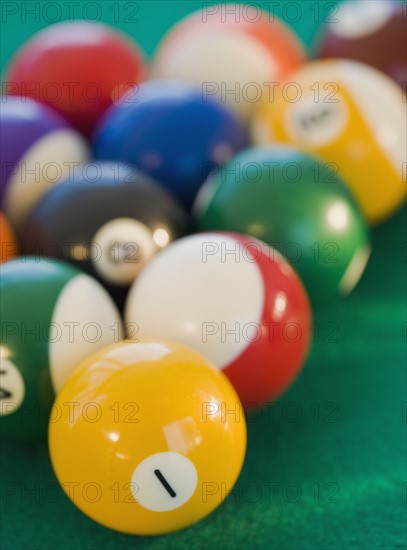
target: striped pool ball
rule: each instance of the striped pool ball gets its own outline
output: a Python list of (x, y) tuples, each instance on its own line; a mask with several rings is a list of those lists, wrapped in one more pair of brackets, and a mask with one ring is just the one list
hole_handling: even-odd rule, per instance
[(320, 58), (345, 58), (365, 63), (372, 66), (385, 73), (401, 86), (405, 86), (407, 81), (407, 43), (406, 4), (396, 0), (347, 0), (335, 7), (326, 24), (320, 31), (316, 45), (316, 55)]
[(170, 339), (191, 347), (209, 359), (229, 377), (246, 409), (259, 407), (277, 396), (289, 386), (303, 365), (309, 347), (311, 316), (308, 299), (302, 283), (294, 271), (278, 252), (253, 238), (235, 234), (207, 232), (189, 236), (179, 240), (155, 257), (143, 271), (130, 289), (125, 312), (126, 322), (137, 324), (139, 338), (156, 337)]
[(3, 209), (13, 226), (19, 226), (44, 193), (70, 172), (75, 166), (89, 159), (89, 149), (82, 136), (75, 131), (66, 121), (50, 108), (27, 98), (7, 96), (1, 98), (2, 103), (0, 117), (1, 186), (0, 190)]
[(0, 432), (2, 436), (15, 439), (41, 439), (46, 436), (49, 415), (54, 397), (78, 363), (99, 349), (120, 339), (122, 335), (121, 320), (113, 302), (104, 289), (91, 277), (64, 263), (20, 257), (2, 265), (0, 285), (1, 292), (0, 393)]
[(278, 88), (273, 102), (262, 104), (255, 116), (252, 128), (255, 143), (260, 144), (277, 141), (289, 142), (309, 152), (318, 154), (335, 168), (352, 190), (365, 217), (372, 224), (382, 221), (392, 214), (402, 203), (406, 196), (403, 174), (407, 144), (407, 121), (405, 111), (405, 100), (401, 88), (384, 74), (364, 64), (345, 60), (328, 60), (311, 63), (292, 75), (290, 94), (285, 86)]
[(187, 17), (173, 27), (164, 38), (157, 50), (153, 64), (153, 74), (159, 78), (177, 79), (193, 83), (207, 96), (215, 96), (232, 107), (244, 121), (248, 119), (262, 94), (268, 93), (270, 84), (282, 79), (305, 62), (306, 56), (303, 47), (293, 32), (273, 14), (262, 10), (258, 7), (241, 4), (220, 4), (212, 6), (206, 6), (201, 10)]

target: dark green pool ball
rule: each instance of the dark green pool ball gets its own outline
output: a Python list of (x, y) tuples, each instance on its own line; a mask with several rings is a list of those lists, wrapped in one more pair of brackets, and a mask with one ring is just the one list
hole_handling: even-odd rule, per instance
[(352, 290), (362, 275), (370, 253), (370, 247), (367, 227), (350, 192), (337, 174), (337, 167), (292, 147), (278, 145), (252, 148), (237, 155), (225, 166), (208, 179), (197, 198), (194, 208), (196, 227), (200, 231), (221, 230), (248, 234), (261, 239), (278, 250), (290, 261), (301, 277), (314, 303), (339, 294), (346, 295)]
[(24, 440), (46, 438), (49, 414), (56, 394), (79, 363), (97, 350), (122, 338), (122, 328), (119, 314), (113, 301), (105, 290), (96, 280), (73, 267), (60, 261), (37, 260), (33, 258), (18, 258), (1, 265), (0, 283), (1, 299), (0, 303), (1, 323), (0, 358), (0, 433), (2, 437)]

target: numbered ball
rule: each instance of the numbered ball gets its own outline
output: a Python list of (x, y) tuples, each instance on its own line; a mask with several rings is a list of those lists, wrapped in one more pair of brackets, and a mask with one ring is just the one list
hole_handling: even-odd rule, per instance
[(111, 107), (95, 134), (94, 147), (96, 158), (128, 162), (135, 165), (158, 181), (186, 206), (190, 206), (199, 188), (212, 169), (228, 161), (232, 155), (245, 145), (245, 135), (240, 123), (225, 106), (216, 101), (203, 99), (201, 93), (184, 84), (164, 81), (151, 81), (144, 84), (124, 97), (120, 103)]
[(165, 190), (134, 167), (114, 162), (79, 165), (71, 174), (46, 194), (31, 214), (21, 232), (22, 252), (66, 260), (96, 277), (121, 303), (129, 286), (142, 268), (156, 252), (187, 232), (189, 223), (187, 214)]
[(29, 97), (53, 107), (75, 127), (86, 134), (90, 133), (103, 113), (113, 102), (118, 100), (123, 92), (140, 81), (144, 75), (144, 64), (143, 57), (138, 46), (124, 35), (103, 24), (83, 21), (71, 21), (56, 24), (43, 29), (28, 41), (12, 58), (5, 77), (6, 94)]
[(407, 81), (407, 29), (405, 15), (405, 5), (398, 1), (388, 0), (348, 0), (336, 6), (328, 19), (328, 24), (321, 29), (316, 46), (316, 55), (321, 58), (346, 58), (368, 64), (385, 73), (401, 86), (405, 86)]
[(350, 61), (327, 60), (309, 64), (290, 78), (294, 87), (288, 95), (286, 88), (280, 87), (273, 102), (260, 106), (253, 123), (253, 137), (255, 143), (260, 144), (276, 141), (289, 142), (309, 152), (318, 154), (327, 161), (332, 162), (353, 192), (365, 217), (372, 223), (380, 222), (390, 215), (402, 204), (406, 196), (403, 169), (407, 144), (407, 120), (405, 114), (405, 101), (401, 89), (385, 75), (366, 65)]
[(303, 281), (314, 304), (320, 304), (339, 293), (348, 294), (356, 284), (364, 270), (370, 251), (367, 228), (359, 211), (346, 187), (329, 165), (295, 148), (281, 145), (252, 148), (238, 155), (222, 170), (209, 179), (197, 200), (195, 213), (197, 226), (201, 231), (212, 230), (234, 231), (250, 234), (277, 248), (294, 266)]
[(206, 97), (214, 96), (229, 104), (244, 121), (248, 119), (262, 94), (268, 94), (270, 84), (281, 80), (305, 62), (305, 52), (298, 39), (290, 29), (273, 15), (254, 6), (235, 4), (221, 4), (207, 7), (187, 17), (173, 27), (161, 42), (155, 55), (153, 70), (155, 77), (177, 79), (195, 84)]
[(125, 311), (126, 321), (136, 324), (140, 338), (154, 336), (172, 339), (194, 348), (209, 359), (229, 377), (246, 409), (255, 408), (272, 399), (288, 387), (300, 370), (308, 351), (311, 316), (307, 296), (299, 279), (285, 260), (274, 250), (251, 238), (232, 234), (202, 233), (179, 240), (155, 258), (143, 271), (130, 290)]
[(49, 262), (32, 258), (19, 258), (2, 265), (0, 282), (1, 294), (0, 309), (1, 313), (0, 376), (0, 432), (2, 436), (18, 439), (33, 439), (42, 438), (46, 435), (49, 415), (54, 398), (78, 363), (97, 350), (120, 339), (122, 335), (121, 320), (114, 304), (103, 288), (92, 278), (61, 262)]
[[(244, 415), (237, 395), (224, 375), (198, 354), (175, 343), (154, 340), (137, 343), (125, 342), (106, 349), (84, 362), (75, 372), (56, 399), (49, 427), (49, 445), (52, 463), (59, 482), (72, 500), (83, 512), (99, 523), (122, 532), (141, 535), (160, 534), (184, 528), (203, 518), (218, 506), (226, 496), (221, 487), (231, 490), (239, 474), (245, 456), (246, 434)], [(70, 492), (68, 486), (73, 479), (77, 485), (75, 492)], [(66, 405), (77, 404), (71, 413)]]
[(25, 98), (3, 97), (0, 116), (1, 187), (0, 191), (3, 208), (13, 225), (19, 226), (44, 193), (53, 186), (75, 166), (89, 159), (89, 151), (84, 139), (65, 122), (61, 117), (48, 107)]
[(8, 261), (14, 258), (18, 255), (18, 246), (15, 237), (14, 233), (4, 215), (0, 211), (0, 244), (1, 248), (0, 253), (0, 263)]

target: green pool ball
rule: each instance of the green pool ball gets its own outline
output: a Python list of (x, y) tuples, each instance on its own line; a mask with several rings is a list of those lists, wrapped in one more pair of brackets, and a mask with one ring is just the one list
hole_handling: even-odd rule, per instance
[(261, 239), (278, 250), (290, 261), (301, 277), (314, 304), (339, 294), (346, 295), (352, 290), (362, 275), (370, 253), (370, 247), (367, 227), (352, 196), (337, 174), (338, 167), (290, 146), (277, 146), (251, 148), (237, 155), (224, 167), (210, 177), (201, 190), (194, 206), (194, 211), (197, 229), (201, 231), (222, 230), (248, 234)]
[(1, 332), (0, 355), (0, 433), (2, 437), (18, 439), (40, 439), (46, 436), (50, 411), (54, 398), (74, 368), (84, 359), (97, 350), (118, 340), (123, 335), (119, 314), (111, 298), (97, 281), (63, 262), (28, 257), (19, 258), (1, 265), (0, 276), (1, 299), (0, 304)]

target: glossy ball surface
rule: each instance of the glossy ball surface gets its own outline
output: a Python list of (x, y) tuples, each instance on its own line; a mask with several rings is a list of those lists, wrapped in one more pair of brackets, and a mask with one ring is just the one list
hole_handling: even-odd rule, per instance
[(78, 363), (97, 350), (120, 339), (122, 335), (121, 322), (117, 309), (105, 290), (92, 278), (61, 262), (49, 262), (32, 258), (19, 258), (1, 265), (0, 287), (1, 291), (0, 310), (1, 314), (0, 373), (0, 432), (2, 437), (24, 440), (46, 438), (48, 419), (54, 397)]
[(406, 188), (403, 171), (407, 146), (407, 121), (405, 113), (405, 99), (400, 88), (385, 75), (367, 65), (345, 60), (328, 60), (311, 63), (292, 75), (290, 80), (297, 87), (287, 95), (287, 87), (280, 87), (273, 102), (261, 105), (253, 121), (253, 137), (256, 144), (275, 142), (287, 142), (311, 153), (320, 155), (325, 161), (334, 163), (340, 175), (349, 186), (355, 196), (363, 214), (370, 223), (375, 224), (389, 217), (406, 199)]
[(0, 191), (3, 209), (14, 226), (19, 226), (44, 193), (71, 171), (73, 167), (88, 160), (90, 152), (84, 139), (57, 114), (47, 106), (35, 102), (28, 98), (3, 97), (0, 115), (0, 152), (1, 162)]
[(158, 181), (186, 206), (190, 206), (199, 188), (212, 169), (227, 162), (245, 143), (245, 136), (241, 124), (227, 107), (216, 101), (203, 99), (202, 94), (185, 84), (162, 81), (151, 81), (143, 84), (134, 91), (123, 97), (122, 101), (111, 107), (99, 126), (94, 137), (93, 147), (96, 158), (127, 162), (135, 165)]
[(126, 304), (125, 315), (127, 322), (137, 324), (139, 338), (150, 337), (168, 338), (189, 346), (208, 358), (228, 376), (246, 409), (256, 408), (277, 396), (290, 385), (302, 366), (309, 347), (311, 316), (308, 299), (301, 282), (289, 264), (274, 250), (252, 238), (232, 234), (202, 233), (181, 239), (159, 254), (142, 272), (130, 291)]
[(243, 120), (248, 120), (263, 93), (268, 94), (268, 84), (279, 81), (287, 76), (305, 62), (306, 56), (302, 45), (290, 28), (272, 14), (253, 6), (238, 4), (220, 4), (212, 6), (207, 6), (177, 23), (167, 34), (159, 45), (153, 65), (153, 73), (156, 78), (177, 79), (195, 84), (206, 97), (217, 97), (222, 101), (228, 103)]
[(237, 156), (222, 170), (209, 179), (197, 201), (195, 214), (197, 226), (201, 231), (215, 230), (230, 231), (251, 234), (279, 250), (292, 264), (300, 276), (313, 302), (317, 304), (338, 294), (349, 294), (362, 274), (370, 252), (367, 228), (359, 211), (346, 187), (329, 165), (316, 158), (290, 146), (267, 146), (249, 149)]
[[(205, 359), (193, 351), (172, 342), (155, 340), (136, 343), (126, 341), (106, 349), (88, 359), (76, 370), (57, 397), (49, 427), (49, 445), (52, 463), (58, 480), (73, 502), (88, 516), (107, 527), (131, 534), (154, 535), (182, 529), (203, 518), (218, 506), (226, 496), (221, 487), (232, 488), (241, 470), (246, 448), (246, 432), (244, 415), (238, 397), (225, 376)], [(65, 403), (77, 403), (72, 415)], [(73, 479), (77, 484), (75, 493), (68, 489)]]
[(138, 83), (144, 76), (144, 57), (137, 45), (121, 33), (101, 23), (78, 21), (69, 21), (49, 26), (39, 32), (24, 44), (12, 59), (5, 76), (7, 94), (29, 97), (51, 106), (67, 119), (74, 127), (86, 134), (90, 133), (103, 113), (113, 102), (118, 100), (122, 94), (128, 87)]
[(188, 216), (182, 207), (161, 187), (134, 167), (113, 162), (83, 164), (73, 170), (72, 175), (62, 181), (45, 195), (26, 221), (21, 232), (21, 245), (24, 253), (56, 258), (68, 261), (99, 279), (117, 299), (123, 299), (129, 286), (145, 263), (159, 250), (175, 239), (187, 233), (189, 226)]
[(405, 13), (405, 5), (398, 1), (390, 0), (347, 0), (335, 7), (333, 13), (329, 16), (327, 25), (321, 29), (316, 46), (316, 55), (320, 58), (345, 58), (368, 64), (385, 73), (401, 86), (405, 86), (407, 81), (407, 29)]
[(0, 211), (0, 264), (10, 260), (14, 258), (18, 255), (18, 246), (15, 237), (14, 233), (11, 228), (7, 220), (4, 215)]

